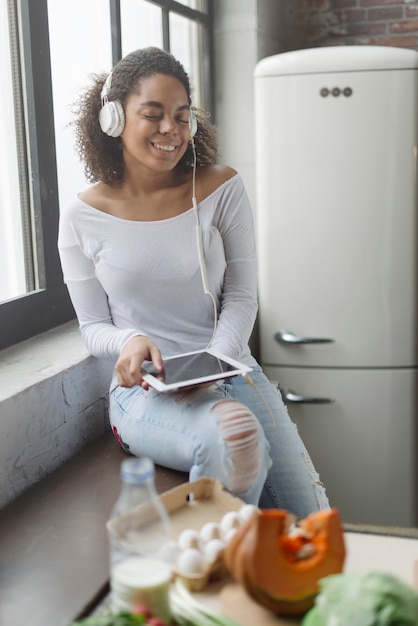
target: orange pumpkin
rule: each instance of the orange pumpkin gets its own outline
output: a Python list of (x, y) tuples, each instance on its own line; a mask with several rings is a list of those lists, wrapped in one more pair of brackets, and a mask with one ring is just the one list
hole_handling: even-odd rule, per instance
[(264, 509), (257, 515), (248, 520), (237, 530), (225, 550), (225, 563), (228, 570), (256, 602), (274, 613), (285, 615), (298, 615), (304, 613), (310, 609), (319, 590), (318, 581), (325, 576), (342, 572), (345, 558), (345, 548), (343, 530), (337, 509), (324, 510), (312, 513), (302, 520), (289, 532), (291, 516), (285, 511), (278, 509)]

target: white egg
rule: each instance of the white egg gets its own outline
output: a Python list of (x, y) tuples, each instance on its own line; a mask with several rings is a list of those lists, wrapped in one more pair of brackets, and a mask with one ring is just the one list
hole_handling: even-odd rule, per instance
[(229, 543), (232, 538), (237, 531), (237, 528), (231, 528), (224, 536), (224, 538), (225, 544)]
[(206, 566), (205, 560), (203, 555), (198, 549), (194, 548), (187, 548), (181, 552), (177, 559), (177, 569), (180, 574), (187, 576), (201, 574), (205, 572)]
[(164, 560), (171, 563), (175, 562), (180, 552), (180, 548), (175, 540), (170, 540), (163, 544), (158, 552), (158, 556)]
[(177, 542), (181, 550), (188, 548), (195, 548), (200, 549), (201, 545), (200, 536), (199, 531), (192, 529), (184, 529), (180, 534)]
[(259, 513), (259, 508), (254, 505), (249, 504), (245, 504), (239, 511), (239, 515), (242, 521), (245, 521), (249, 519), (255, 515)]
[(214, 538), (207, 543), (204, 547), (203, 552), (205, 559), (209, 564), (213, 563), (224, 549), (225, 547), (225, 542), (218, 538)]
[(203, 542), (206, 543), (211, 540), (220, 538), (221, 534), (220, 528), (218, 523), (213, 522), (206, 522), (200, 530), (200, 537)]
[(241, 520), (238, 511), (229, 511), (222, 517), (220, 525), (223, 536), (225, 536), (228, 531), (232, 528), (237, 528), (241, 525)]

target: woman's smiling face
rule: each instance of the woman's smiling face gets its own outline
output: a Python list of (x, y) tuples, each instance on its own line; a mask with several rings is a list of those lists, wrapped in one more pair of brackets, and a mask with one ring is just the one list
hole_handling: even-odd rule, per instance
[(125, 105), (125, 127), (121, 136), (122, 140), (124, 160), (126, 165), (142, 164), (154, 170), (165, 171), (173, 169), (181, 159), (186, 151), (190, 137), (189, 126), (189, 120), (190, 108), (187, 93), (182, 83), (175, 77), (162, 74), (157, 74), (140, 81), (138, 90), (129, 96)]

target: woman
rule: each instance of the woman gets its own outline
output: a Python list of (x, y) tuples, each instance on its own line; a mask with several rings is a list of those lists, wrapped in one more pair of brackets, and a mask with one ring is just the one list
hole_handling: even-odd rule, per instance
[[(133, 51), (118, 63), (109, 77), (98, 76), (78, 104), (76, 122), (77, 144), (89, 181), (95, 183), (77, 196), (61, 214), (59, 246), (64, 274), (87, 348), (94, 356), (114, 361), (115, 367), (110, 389), (110, 422), (117, 439), (128, 453), (148, 456), (161, 465), (190, 473), (190, 481), (209, 474), (222, 482), (228, 490), (250, 503), (285, 508), (301, 516), (329, 505), (324, 490), (278, 392), (266, 378), (250, 352), (248, 342), (256, 316), (256, 262), (251, 208), (240, 176), (230, 167), (215, 165), (217, 154), (216, 133), (201, 111), (192, 111), (189, 79), (181, 64), (172, 56), (156, 47)], [(250, 385), (241, 375), (219, 383), (171, 393), (159, 393), (149, 387), (140, 374), (145, 359), (161, 370), (166, 356), (208, 347), (253, 367)], [(207, 283), (204, 290), (196, 237), (196, 211), (200, 219)]]

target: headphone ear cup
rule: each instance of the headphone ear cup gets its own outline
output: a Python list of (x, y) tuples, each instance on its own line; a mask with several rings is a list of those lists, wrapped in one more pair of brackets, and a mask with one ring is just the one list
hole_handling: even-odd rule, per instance
[(192, 109), (190, 109), (189, 120), (189, 125), (190, 139), (192, 139), (195, 135), (197, 131), (197, 127), (198, 125), (196, 116)]
[(99, 115), (99, 123), (102, 131), (106, 134), (112, 137), (116, 137), (120, 136), (124, 129), (125, 125), (125, 116), (122, 104), (118, 99), (110, 102), (106, 102), (102, 108)]

